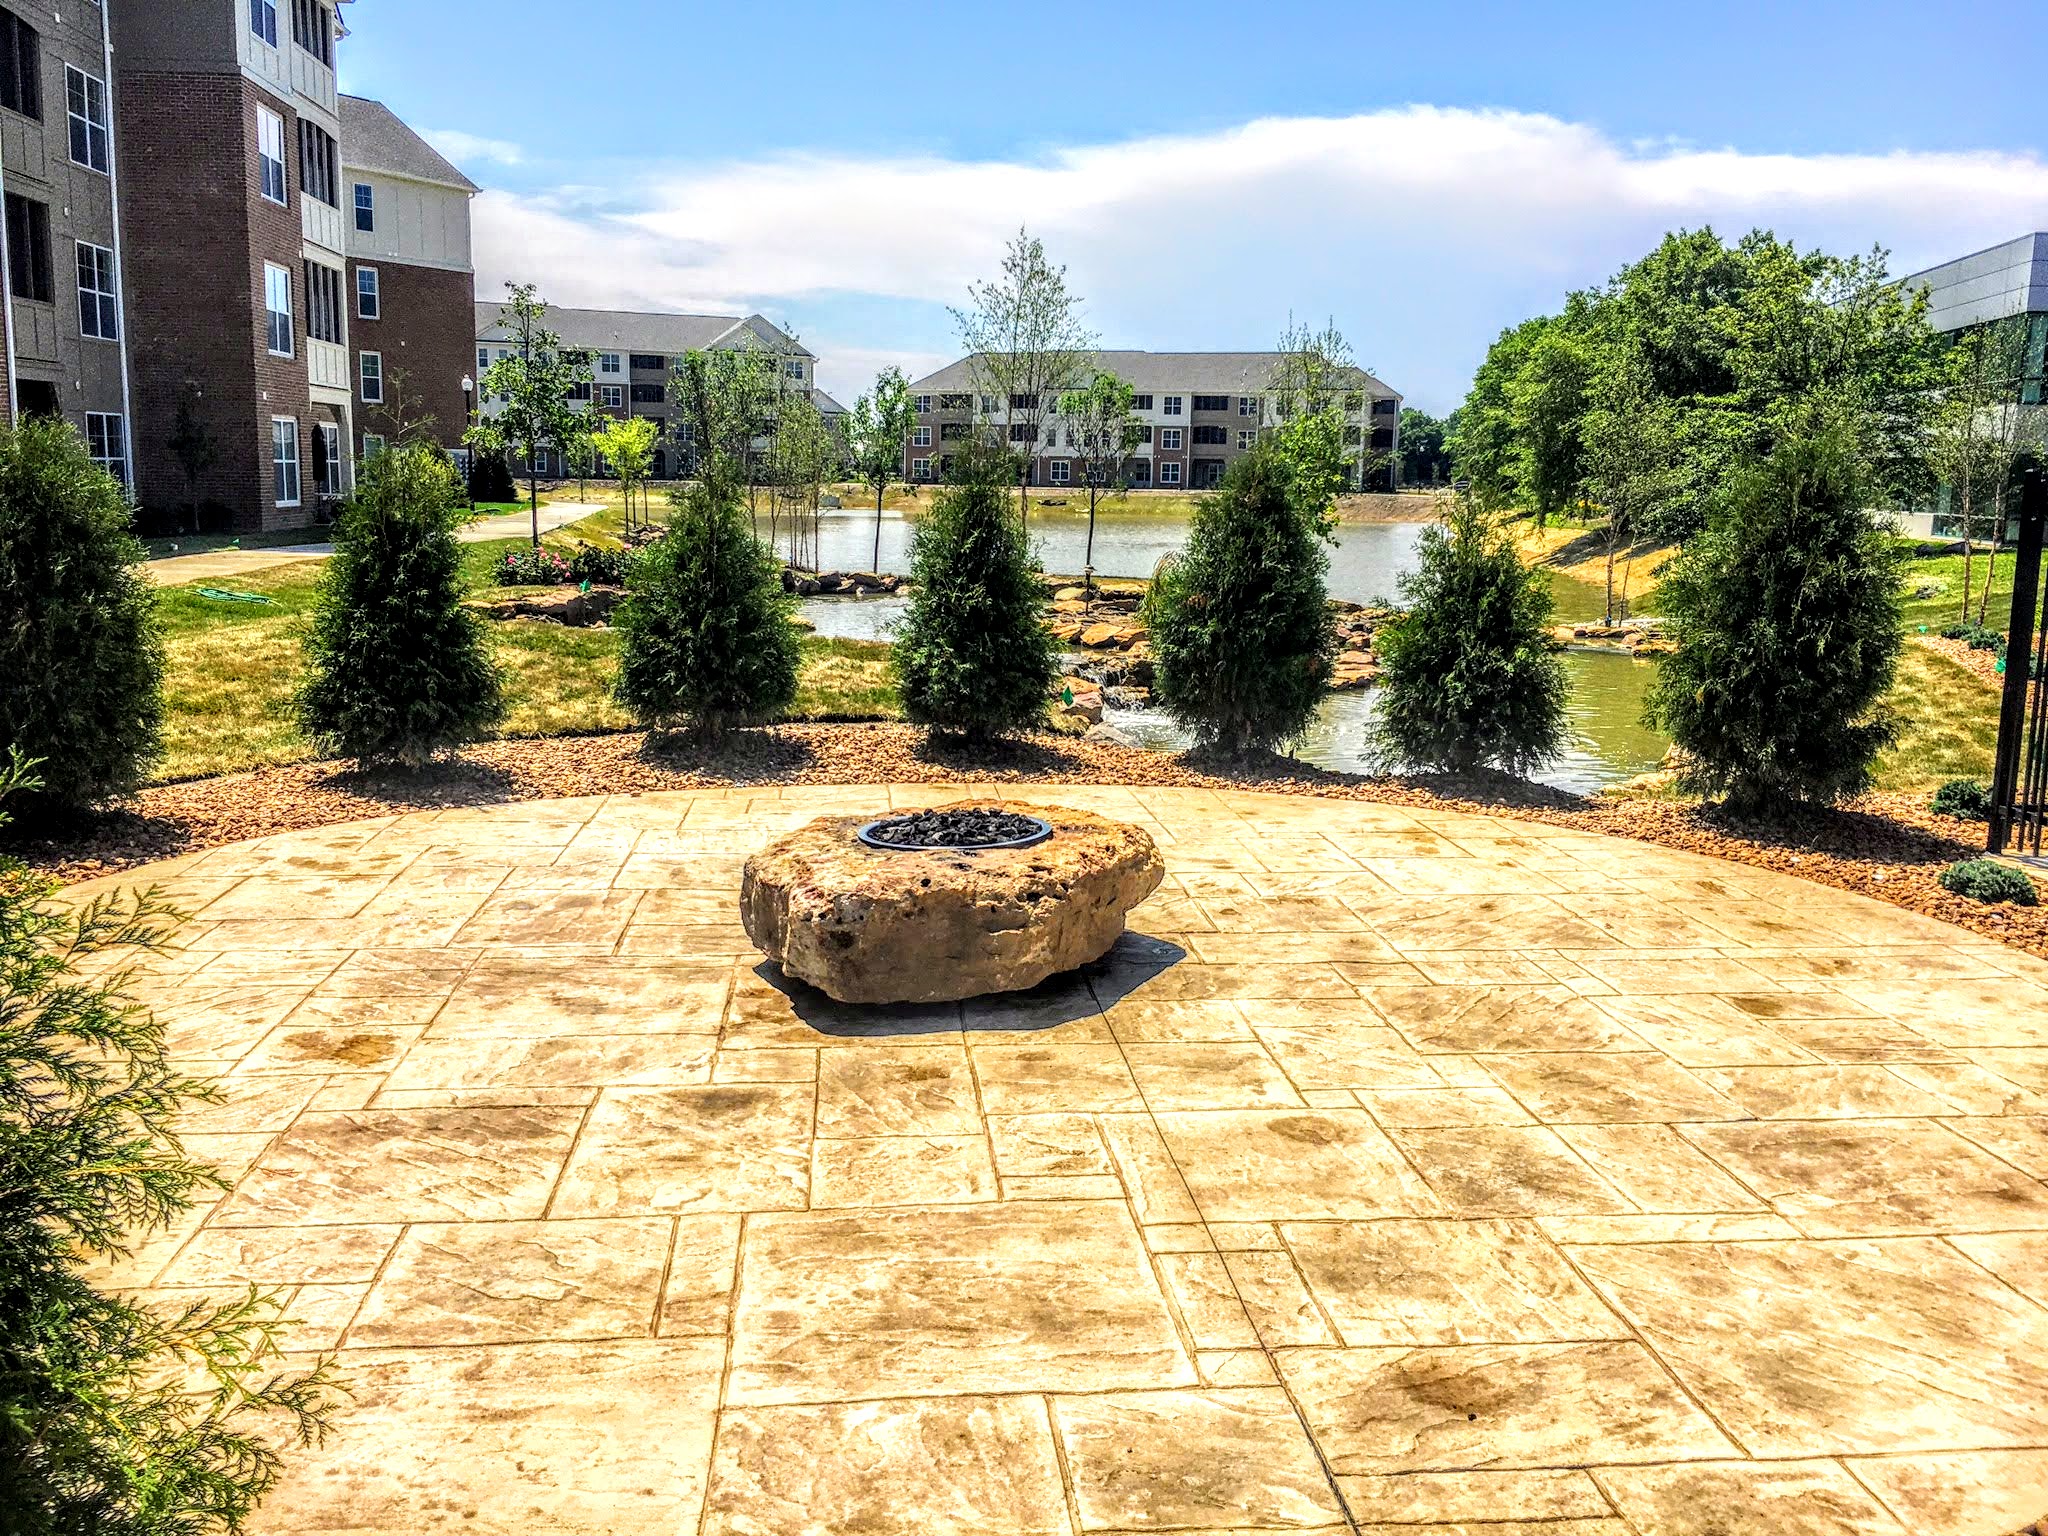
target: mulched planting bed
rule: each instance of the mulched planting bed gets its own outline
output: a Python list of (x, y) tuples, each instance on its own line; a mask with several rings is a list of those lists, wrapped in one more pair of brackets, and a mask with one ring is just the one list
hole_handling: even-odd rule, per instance
[(918, 783), (1100, 783), (1249, 789), (1488, 813), (1646, 841), (1783, 872), (1927, 914), (2048, 959), (2048, 907), (1986, 906), (1942, 890), (1936, 878), (1947, 865), (1982, 853), (1983, 826), (1933, 815), (1918, 796), (1869, 795), (1836, 809), (1807, 811), (1777, 823), (1735, 823), (1708, 807), (1669, 801), (1586, 799), (1500, 776), (1453, 780), (1368, 779), (1319, 770), (1278, 758), (1228, 765), (1040, 734), (977, 750), (930, 745), (917, 727), (884, 724), (786, 726), (737, 734), (720, 745), (652, 739), (639, 733), (483, 743), (420, 773), (359, 774), (344, 764), (312, 763), (150, 788), (116, 810), (49, 837), (9, 828), (6, 851), (67, 881), (79, 881), (241, 839), (407, 811), (508, 801), (728, 785)]

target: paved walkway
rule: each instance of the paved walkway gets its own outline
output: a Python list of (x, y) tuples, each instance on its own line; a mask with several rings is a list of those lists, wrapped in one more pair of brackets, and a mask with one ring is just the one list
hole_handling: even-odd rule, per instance
[[(312, 542), (267, 548), (223, 549), (151, 560), (143, 568), (158, 585), (179, 585), (230, 580), (261, 570), (312, 559), (321, 559), (333, 554), (332, 542)], [(463, 527), (456, 537), (460, 543), (479, 543), (531, 534), (533, 523), (531, 511), (482, 518)], [(557, 502), (540, 507), (540, 528), (544, 534), (604, 510), (603, 504)]]
[(424, 813), (211, 851), (160, 871), (197, 916), (146, 984), (188, 1065), (224, 1075), (232, 1097), (194, 1117), (190, 1145), (235, 1178), (228, 1195), (109, 1277), (170, 1300), (251, 1281), (290, 1292), (306, 1349), (336, 1348), (357, 1395), (325, 1449), (296, 1454), (257, 1531), (716, 1533), (1476, 1532), (1585, 1536), (1724, 1532), (2000, 1536), (2048, 1507), (2048, 967), (1935, 922), (1785, 877), (1544, 826), (1359, 803), (1178, 790), (1046, 787), (1034, 797), (1138, 819), (1161, 840), (1171, 877), (1112, 956), (1081, 979), (1013, 999), (918, 1010), (844, 1009), (763, 973), (732, 917), (742, 854), (809, 816), (949, 798), (921, 788), (734, 790)]

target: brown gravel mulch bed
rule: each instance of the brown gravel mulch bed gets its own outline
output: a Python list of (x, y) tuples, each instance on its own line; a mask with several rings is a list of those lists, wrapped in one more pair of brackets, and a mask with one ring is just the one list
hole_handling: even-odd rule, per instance
[(1314, 769), (1282, 758), (1225, 766), (1138, 749), (1038, 735), (977, 752), (930, 745), (914, 726), (886, 725), (793, 725), (735, 735), (722, 745), (653, 741), (639, 733), (482, 743), (418, 773), (358, 773), (345, 764), (313, 763), (149, 788), (119, 809), (38, 839), (15, 827), (6, 835), (16, 856), (71, 883), (251, 837), (415, 810), (510, 801), (732, 785), (985, 781), (1099, 783), (1251, 789), (1487, 813), (1640, 840), (1791, 874), (1923, 913), (2048, 959), (2048, 907), (1988, 906), (1949, 894), (1935, 880), (1947, 865), (1982, 853), (1982, 826), (1932, 815), (1916, 796), (1876, 795), (1768, 824), (1731, 822), (1712, 807), (1658, 800), (1586, 799), (1500, 776), (1460, 780), (1372, 779)]

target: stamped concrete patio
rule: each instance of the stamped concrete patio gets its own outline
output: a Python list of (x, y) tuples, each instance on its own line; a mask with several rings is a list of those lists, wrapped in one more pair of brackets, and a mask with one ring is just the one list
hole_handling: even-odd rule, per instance
[(2048, 967), (1932, 921), (1784, 877), (1530, 823), (1248, 793), (1047, 786), (1033, 797), (1138, 820), (1161, 842), (1170, 878), (1113, 955), (1080, 979), (1012, 1000), (917, 1010), (847, 1010), (764, 975), (732, 917), (744, 851), (812, 815), (953, 799), (977, 786), (738, 790), (425, 813), (210, 851), (158, 871), (195, 918), (145, 982), (184, 1063), (223, 1076), (231, 1098), (193, 1117), (191, 1144), (234, 1178), (233, 1191), (109, 1278), (170, 1298), (254, 1282), (289, 1293), (305, 1349), (336, 1349), (356, 1395), (324, 1450), (296, 1453), (261, 1532), (965, 1533), (1526, 1531), (1531, 1536), (1744, 1532), (2000, 1536), (2048, 1509)]

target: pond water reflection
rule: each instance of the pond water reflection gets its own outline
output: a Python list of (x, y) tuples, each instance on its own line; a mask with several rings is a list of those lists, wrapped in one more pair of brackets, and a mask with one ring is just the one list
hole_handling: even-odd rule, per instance
[[(1564, 659), (1570, 678), (1570, 746), (1562, 758), (1534, 776), (1546, 784), (1588, 793), (1653, 769), (1667, 750), (1666, 740), (1640, 723), (1643, 696), (1655, 665), (1618, 654), (1569, 650)], [(1329, 587), (1333, 597), (1364, 603), (1396, 597), (1399, 577), (1415, 568), (1419, 523), (1346, 524), (1331, 555)], [(1150, 576), (1160, 557), (1182, 546), (1187, 530), (1182, 518), (1105, 517), (1098, 521), (1094, 560), (1098, 576)], [(1364, 772), (1364, 742), (1374, 703), (1371, 690), (1331, 696), (1297, 754), (1303, 761), (1335, 770)], [(824, 636), (889, 640), (908, 603), (901, 596), (813, 598), (800, 605)], [(821, 567), (828, 569), (869, 569), (875, 532), (873, 513), (826, 513), (820, 525)], [(1081, 569), (1087, 518), (1034, 510), (1031, 533), (1041, 561), (1050, 572), (1073, 573)], [(1157, 711), (1111, 711), (1107, 721), (1143, 745), (1173, 751), (1187, 744), (1167, 717)], [(1560, 621), (1598, 618), (1603, 603), (1600, 591), (1565, 577), (1551, 577)], [(910, 523), (892, 511), (882, 523), (883, 572), (906, 571)]]

